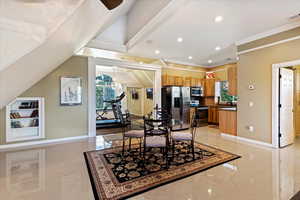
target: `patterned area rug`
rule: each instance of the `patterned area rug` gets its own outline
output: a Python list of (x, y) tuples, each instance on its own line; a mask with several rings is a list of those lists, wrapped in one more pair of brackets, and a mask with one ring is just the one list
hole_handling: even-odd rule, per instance
[(167, 166), (166, 160), (160, 150), (154, 148), (145, 154), (145, 161), (141, 158), (138, 146), (133, 147), (130, 152), (126, 152), (122, 158), (122, 147), (117, 147), (108, 149), (86, 152), (84, 153), (91, 181), (95, 197), (96, 200), (101, 199), (123, 199), (171, 182), (194, 174), (229, 161), (240, 158), (240, 156), (206, 145), (198, 143), (195, 143), (195, 158), (193, 161), (193, 155), (190, 151), (190, 146), (186, 143), (177, 143), (173, 159), (171, 151), (168, 155), (169, 165)]

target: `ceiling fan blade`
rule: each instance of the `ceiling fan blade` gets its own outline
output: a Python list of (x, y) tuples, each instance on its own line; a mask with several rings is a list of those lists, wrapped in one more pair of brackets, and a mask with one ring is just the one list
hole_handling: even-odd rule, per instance
[(123, 1), (124, 0), (101, 0), (102, 3), (110, 10), (111, 10), (119, 6)]

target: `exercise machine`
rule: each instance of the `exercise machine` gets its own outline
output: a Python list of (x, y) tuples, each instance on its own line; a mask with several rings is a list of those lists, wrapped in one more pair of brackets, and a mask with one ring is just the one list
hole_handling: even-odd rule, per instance
[(108, 113), (108, 109), (107, 106), (103, 109), (102, 113), (98, 114), (97, 112), (96, 123), (96, 127), (97, 129), (106, 128), (116, 128), (121, 127), (125, 125), (129, 125), (131, 123), (130, 116), (129, 112), (127, 111), (124, 113), (122, 113), (122, 107), (121, 102), (124, 98), (125, 96), (125, 92), (122, 92), (121, 94), (114, 99), (105, 101), (103, 102), (110, 104), (113, 112), (114, 118), (108, 119), (110, 118), (108, 118), (104, 116)]

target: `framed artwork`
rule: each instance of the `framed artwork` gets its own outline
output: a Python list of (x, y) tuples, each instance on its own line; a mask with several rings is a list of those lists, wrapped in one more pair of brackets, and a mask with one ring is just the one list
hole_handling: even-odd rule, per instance
[(206, 79), (210, 79), (215, 78), (215, 72), (207, 72), (206, 75)]
[(82, 103), (82, 93), (81, 78), (79, 77), (61, 77), (60, 80), (60, 105), (72, 106), (73, 105), (81, 105)]
[(148, 88), (147, 87), (146, 92), (147, 99), (153, 99), (153, 88)]

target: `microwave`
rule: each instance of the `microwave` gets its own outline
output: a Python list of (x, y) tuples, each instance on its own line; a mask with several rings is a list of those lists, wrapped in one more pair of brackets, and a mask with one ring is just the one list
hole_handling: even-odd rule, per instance
[(203, 88), (201, 87), (191, 87), (190, 91), (191, 93), (191, 97), (196, 97), (203, 96)]

